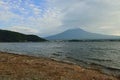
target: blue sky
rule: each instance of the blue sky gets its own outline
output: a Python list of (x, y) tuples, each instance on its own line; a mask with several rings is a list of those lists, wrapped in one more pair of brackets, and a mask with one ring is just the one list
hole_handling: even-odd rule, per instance
[(43, 37), (59, 33), (68, 29), (77, 28), (81, 28), (87, 31), (97, 33), (113, 35), (120, 35), (120, 1), (118, 0), (75, 0), (32, 0), (0, 0), (0, 29), (4, 29), (9, 30), (16, 31), (28, 34), (36, 34)]

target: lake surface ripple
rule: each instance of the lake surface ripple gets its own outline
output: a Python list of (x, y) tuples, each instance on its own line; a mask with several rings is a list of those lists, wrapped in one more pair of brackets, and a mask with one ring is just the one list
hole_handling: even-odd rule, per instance
[(30, 55), (39, 57), (45, 57), (55, 59), (62, 61), (71, 62), (82, 66), (88, 68), (94, 68), (102, 70), (104, 72), (109, 74), (120, 75), (120, 42), (41, 42), (39, 43), (0, 43), (0, 51), (15, 53), (20, 54)]

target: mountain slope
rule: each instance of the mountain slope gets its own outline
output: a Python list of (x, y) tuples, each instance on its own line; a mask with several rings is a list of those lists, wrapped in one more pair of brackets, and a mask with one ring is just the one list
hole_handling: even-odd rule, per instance
[(77, 29), (71, 29), (63, 32), (59, 34), (54, 35), (52, 36), (46, 37), (46, 39), (51, 40), (68, 40), (77, 39), (81, 40), (92, 39), (119, 39), (120, 37), (116, 36), (106, 35), (99, 34), (87, 32), (79, 28), (75, 28)]
[(27, 35), (20, 33), (6, 30), (0, 30), (0, 42), (35, 42), (46, 41), (46, 40), (35, 35)]

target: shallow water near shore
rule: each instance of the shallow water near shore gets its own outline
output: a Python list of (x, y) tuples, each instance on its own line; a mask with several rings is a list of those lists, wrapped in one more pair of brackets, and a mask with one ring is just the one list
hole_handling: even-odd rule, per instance
[(90, 68), (99, 69), (108, 74), (119, 75), (120, 75), (120, 42), (42, 42), (38, 43), (0, 43), (0, 51), (7, 52), (15, 53), (20, 54), (30, 55), (40, 57), (46, 57), (59, 60), (62, 61), (71, 62), (80, 65), (84, 67)]

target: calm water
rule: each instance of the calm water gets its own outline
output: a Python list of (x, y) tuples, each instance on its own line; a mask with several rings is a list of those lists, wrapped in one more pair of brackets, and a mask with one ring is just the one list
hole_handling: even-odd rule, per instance
[(39, 43), (0, 43), (0, 51), (11, 52), (19, 54), (23, 54), (35, 56), (39, 56), (51, 58), (64, 61), (68, 61), (86, 67), (98, 68), (102, 70), (103, 72), (111, 74), (120, 74), (120, 42), (43, 42)]

